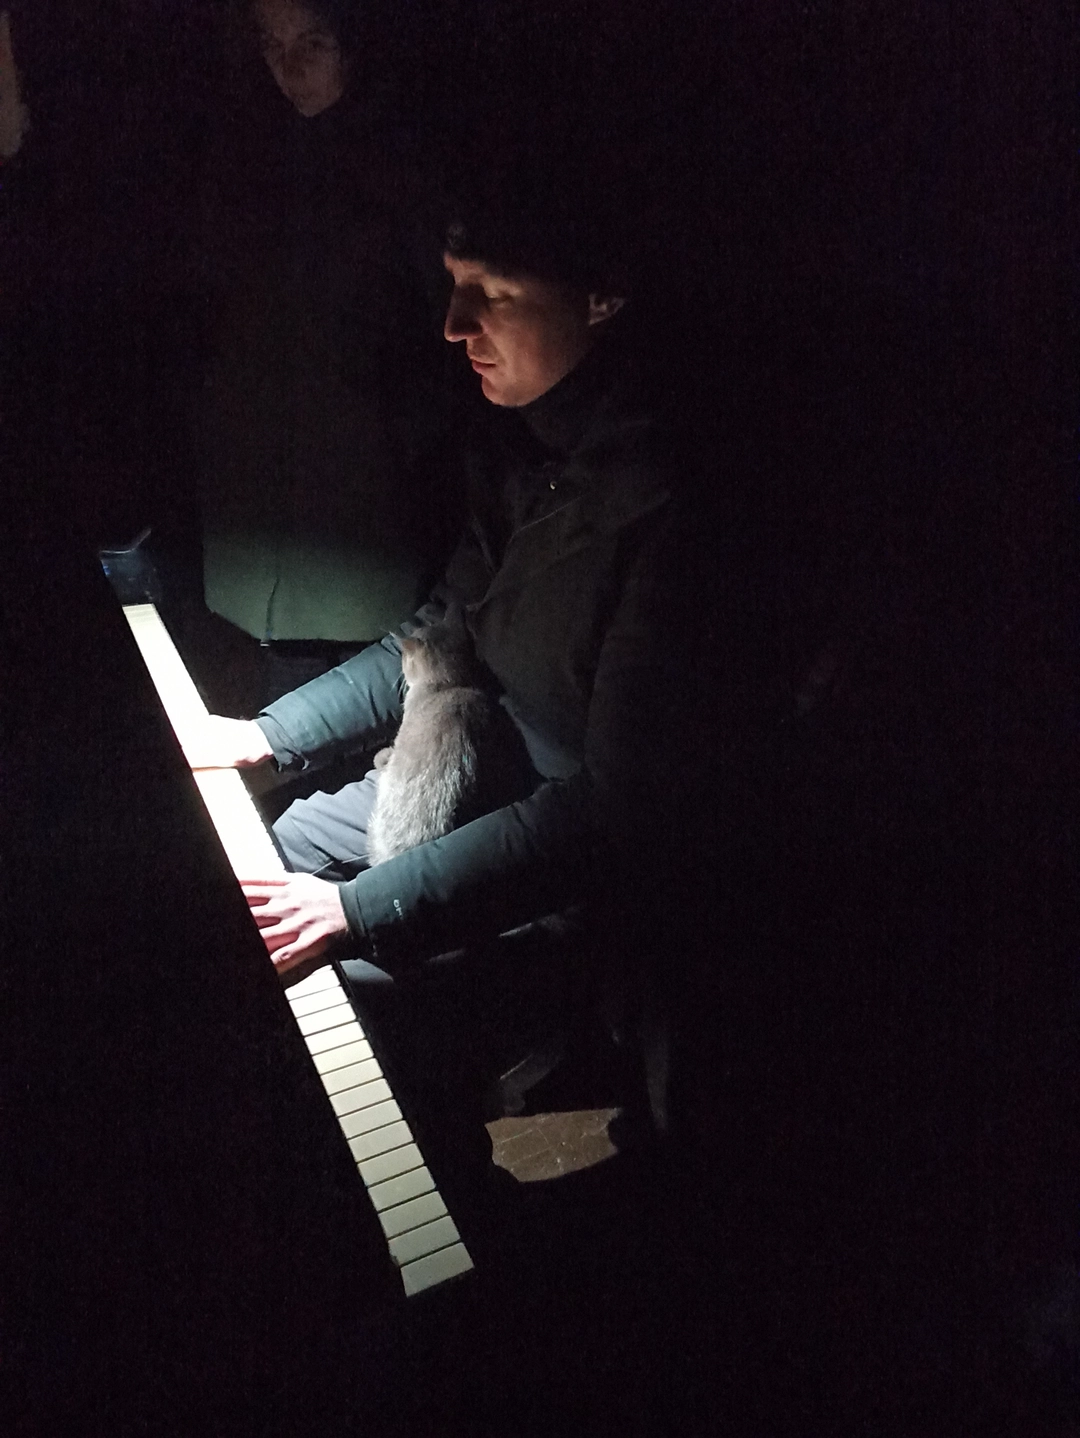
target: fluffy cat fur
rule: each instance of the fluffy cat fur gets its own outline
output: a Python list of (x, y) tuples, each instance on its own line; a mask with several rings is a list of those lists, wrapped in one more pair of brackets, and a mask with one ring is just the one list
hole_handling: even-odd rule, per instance
[(379, 751), (373, 762), (380, 773), (377, 796), (368, 829), (369, 861), (372, 867), (444, 834), (481, 813), (479, 747), (493, 723), (497, 705), (482, 684), (482, 677), (466, 627), (452, 618), (423, 629), (402, 641), (403, 674), (407, 685), (402, 721), (393, 746)]

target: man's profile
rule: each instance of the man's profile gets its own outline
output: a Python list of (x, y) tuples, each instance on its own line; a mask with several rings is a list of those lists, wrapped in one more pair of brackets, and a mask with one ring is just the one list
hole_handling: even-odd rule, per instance
[[(402, 1082), (447, 1111), (478, 1079), (446, 1002), (424, 999), (425, 975), (483, 1008), (490, 984), (514, 983), (506, 965), (480, 972), (503, 941), (559, 915), (637, 914), (647, 891), (639, 834), (644, 813), (653, 834), (664, 821), (654, 754), (680, 705), (678, 642), (685, 527), (669, 421), (657, 407), (644, 345), (632, 328), (635, 300), (623, 265), (601, 231), (514, 206), (507, 197), (476, 209), (449, 229), (444, 264), (453, 284), (443, 333), (462, 350), (492, 408), (490, 430), (471, 456), (469, 523), (441, 584), (406, 630), (439, 620), (450, 604), (461, 610), (481, 670), (526, 760), (488, 813), (371, 867), (367, 833), (380, 778), (377, 770), (335, 792), (295, 800), (273, 827), (292, 875), (248, 877), (242, 885), (270, 956), (280, 973), (331, 957), (339, 960), (359, 1007), (379, 1007), (371, 1025), (400, 1043)], [(215, 718), (187, 751), (194, 766), (274, 764), (282, 771), (301, 772), (348, 753), (370, 752), (388, 743), (402, 717), (404, 689), (401, 638), (391, 634), (346, 663), (268, 706), (253, 722)]]

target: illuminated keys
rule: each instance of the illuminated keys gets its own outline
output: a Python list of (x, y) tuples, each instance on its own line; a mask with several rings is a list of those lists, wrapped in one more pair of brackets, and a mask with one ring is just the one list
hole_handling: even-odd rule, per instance
[[(471, 1270), (473, 1262), (439, 1193), (335, 970), (327, 964), (286, 989), (286, 997), (384, 1231), (392, 1259), (400, 1269), (405, 1292), (409, 1297)], [(239, 773), (233, 770), (200, 770), (193, 776), (235, 874), (253, 877), (285, 872), (285, 868)], [(205, 706), (153, 605), (126, 606), (124, 612), (166, 712), (178, 737), (206, 716)]]

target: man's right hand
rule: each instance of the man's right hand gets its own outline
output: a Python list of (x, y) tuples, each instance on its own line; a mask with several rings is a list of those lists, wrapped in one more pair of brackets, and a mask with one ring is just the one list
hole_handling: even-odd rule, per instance
[(272, 758), (272, 749), (263, 731), (255, 721), (241, 720), (214, 715), (210, 715), (190, 726), (181, 739), (183, 750), (192, 769), (251, 767), (262, 763)]

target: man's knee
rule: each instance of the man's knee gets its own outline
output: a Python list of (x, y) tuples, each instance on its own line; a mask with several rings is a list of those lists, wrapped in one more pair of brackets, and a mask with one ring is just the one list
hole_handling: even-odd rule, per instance
[(321, 866), (322, 861), (308, 840), (302, 824), (298, 823), (293, 811), (298, 807), (295, 801), (272, 825), (272, 831), (282, 857), (286, 865), (291, 871), (313, 873)]
[(311, 838), (300, 816), (294, 815), (292, 810), (306, 801), (298, 801), (273, 824), (274, 836), (287, 867), (293, 872), (309, 873), (332, 882), (344, 882), (355, 877), (369, 866), (366, 853), (328, 852)]
[(296, 872), (307, 872), (332, 881), (345, 882), (369, 867), (367, 852), (367, 826), (374, 794), (374, 781), (352, 784), (335, 794), (317, 792), (309, 797), (295, 800), (273, 825), (273, 832), (286, 863)]

